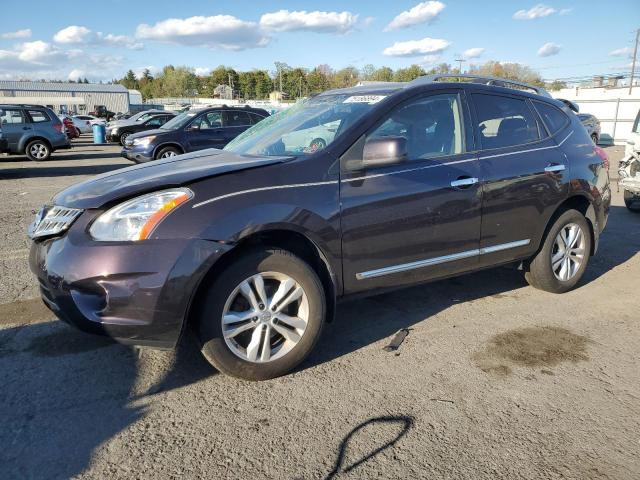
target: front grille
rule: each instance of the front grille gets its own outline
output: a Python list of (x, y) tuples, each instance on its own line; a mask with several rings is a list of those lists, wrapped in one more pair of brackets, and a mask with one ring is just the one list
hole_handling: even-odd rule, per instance
[(29, 228), (29, 236), (33, 239), (58, 234), (68, 229), (75, 220), (84, 210), (57, 206), (50, 207), (44, 207), (36, 214), (36, 218)]

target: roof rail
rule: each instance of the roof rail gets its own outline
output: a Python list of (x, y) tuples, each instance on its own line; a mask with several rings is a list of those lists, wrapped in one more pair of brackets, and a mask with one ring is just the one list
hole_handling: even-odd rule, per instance
[(477, 83), (521, 90), (527, 90), (542, 96), (551, 97), (551, 96), (544, 88), (518, 81), (502, 78), (469, 74), (460, 74), (451, 73), (447, 74), (440, 74), (421, 76), (409, 83), (414, 85), (441, 81), (444, 79), (459, 79), (455, 82), (459, 82), (462, 79), (469, 79), (470, 83)]

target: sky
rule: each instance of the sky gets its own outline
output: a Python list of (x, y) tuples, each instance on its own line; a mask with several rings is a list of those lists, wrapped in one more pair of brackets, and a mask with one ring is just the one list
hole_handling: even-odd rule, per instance
[(190, 66), (201, 75), (222, 64), (240, 71), (258, 68), (274, 71), (274, 60), (308, 68), (324, 63), (336, 68), (370, 65), (400, 68), (415, 64), (428, 68), (442, 62), (452, 63), (457, 58), (465, 58), (464, 68), (490, 60), (521, 63), (536, 69), (545, 79), (589, 76), (629, 71), (635, 30), (640, 27), (640, 0), (573, 1), (477, 0), (384, 1), (364, 0), (283, 1), (157, 0), (152, 1), (120, 0), (81, 1), (75, 0), (3, 0), (0, 27), (0, 79), (75, 79), (85, 77), (92, 81), (106, 81), (122, 77), (129, 68), (139, 75), (145, 67), (156, 73), (166, 64)]

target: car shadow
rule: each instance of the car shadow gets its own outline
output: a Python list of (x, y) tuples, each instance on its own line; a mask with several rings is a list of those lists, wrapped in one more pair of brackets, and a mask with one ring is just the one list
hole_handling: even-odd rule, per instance
[(0, 380), (3, 387), (0, 415), (0, 445), (0, 478), (70, 478), (80, 474), (88, 468), (96, 449), (125, 429), (145, 417), (148, 411), (150, 394), (180, 388), (215, 373), (202, 359), (194, 358), (199, 352), (190, 345), (180, 345), (176, 352), (159, 353), (150, 361), (133, 348), (117, 344), (106, 338), (85, 334), (59, 321), (26, 325), (0, 330)]
[(58, 177), (88, 175), (97, 175), (133, 165), (128, 163), (119, 163), (121, 164), (99, 165), (65, 166), (42, 166), (38, 165), (33, 167), (13, 168), (0, 169), (0, 180), (48, 177)]

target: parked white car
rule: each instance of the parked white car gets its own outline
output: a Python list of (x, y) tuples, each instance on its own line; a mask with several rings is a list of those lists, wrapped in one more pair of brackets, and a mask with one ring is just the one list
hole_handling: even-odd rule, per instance
[(81, 133), (91, 133), (93, 124), (106, 124), (105, 120), (91, 115), (76, 115), (71, 117), (74, 123)]
[(311, 152), (325, 148), (327, 144), (331, 143), (336, 134), (340, 121), (335, 121), (296, 131), (286, 134), (282, 138), (286, 151), (300, 151)]

